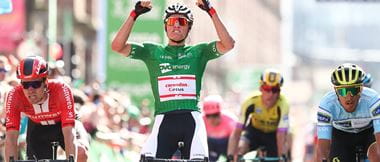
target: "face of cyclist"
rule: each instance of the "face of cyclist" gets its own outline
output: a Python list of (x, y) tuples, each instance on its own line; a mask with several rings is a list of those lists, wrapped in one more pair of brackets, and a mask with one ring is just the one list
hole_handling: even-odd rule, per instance
[(217, 113), (213, 114), (207, 114), (206, 117), (206, 122), (207, 122), (213, 126), (216, 126), (220, 124), (221, 122), (220, 113)]
[(42, 102), (47, 98), (47, 94), (45, 92), (46, 86), (43, 80), (44, 79), (25, 79), (20, 81), (23, 88), (23, 91), (26, 97), (31, 104), (38, 104)]
[(265, 107), (268, 108), (269, 108), (275, 105), (278, 99), (280, 92), (280, 87), (276, 86), (270, 86), (263, 84), (260, 88), (261, 93), (262, 91), (262, 101)]
[(362, 88), (361, 86), (356, 86), (351, 87), (338, 87), (340, 88), (335, 87), (335, 90), (339, 99), (339, 101), (343, 108), (348, 112), (354, 112), (358, 103), (359, 99), (360, 99), (360, 95)]
[(167, 18), (167, 19), (165, 24), (167, 37), (169, 38), (169, 45), (183, 45), (186, 38), (188, 34), (189, 30), (189, 22), (183, 15), (175, 14)]

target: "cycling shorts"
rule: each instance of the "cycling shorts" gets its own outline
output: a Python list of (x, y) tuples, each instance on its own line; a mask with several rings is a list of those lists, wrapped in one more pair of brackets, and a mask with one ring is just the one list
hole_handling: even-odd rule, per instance
[(208, 156), (207, 135), (204, 123), (200, 113), (196, 111), (187, 111), (179, 110), (181, 111), (168, 112), (168, 113), (156, 115), (155, 120), (152, 131), (146, 142), (143, 147), (141, 154), (150, 157), (169, 159), (171, 158), (178, 148), (178, 142), (184, 142), (184, 146), (181, 152), (185, 159), (202, 159)]
[(373, 134), (374, 130), (371, 128), (365, 130), (358, 133), (350, 133), (346, 132), (333, 128), (332, 133), (331, 149), (330, 154), (330, 158), (332, 161), (351, 162), (355, 162), (355, 156), (357, 146), (362, 148), (365, 156), (370, 145), (374, 142), (375, 142), (375, 138)]
[(249, 151), (255, 150), (259, 148), (260, 147), (265, 147), (266, 152), (268, 157), (276, 157), (278, 156), (277, 147), (277, 143), (276, 132), (272, 132), (266, 133), (259, 130), (253, 127), (246, 127), (242, 135), (242, 140), (243, 140), (249, 143)]
[[(35, 158), (40, 159), (52, 159), (53, 155), (52, 142), (59, 142), (59, 146), (60, 146), (64, 149), (65, 149), (64, 140), (64, 136), (63, 136), (61, 123), (59, 122), (53, 125), (42, 125), (38, 123), (36, 123), (28, 119), (27, 135), (26, 139), (27, 143), (27, 159), (34, 160)], [(84, 130), (80, 131), (79, 129), (83, 129), (81, 128), (76, 126), (76, 139), (81, 139), (77, 141), (80, 142), (84, 147), (88, 147), (87, 141), (86, 137), (83, 137), (83, 132)], [(80, 124), (82, 123), (78, 123), (78, 125)]]

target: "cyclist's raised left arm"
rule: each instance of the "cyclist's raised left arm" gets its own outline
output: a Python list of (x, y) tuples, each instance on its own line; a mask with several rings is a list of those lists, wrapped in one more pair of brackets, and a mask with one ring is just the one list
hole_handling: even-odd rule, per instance
[(231, 36), (222, 22), (219, 17), (215, 10), (211, 5), (209, 1), (210, 0), (198, 0), (197, 4), (201, 9), (206, 11), (210, 16), (212, 20), (218, 36), (220, 40), (216, 42), (216, 47), (219, 53), (223, 54), (229, 51), (234, 48), (235, 41), (234, 40)]

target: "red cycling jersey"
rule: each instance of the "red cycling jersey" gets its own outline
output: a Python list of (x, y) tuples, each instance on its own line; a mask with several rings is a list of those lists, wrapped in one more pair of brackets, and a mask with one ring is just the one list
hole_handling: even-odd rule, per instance
[(76, 111), (74, 107), (73, 96), (71, 90), (68, 85), (60, 81), (56, 80), (49, 80), (48, 85), (48, 99), (44, 103), (40, 104), (33, 104), (29, 103), (29, 102), (24, 94), (22, 85), (17, 86), (10, 91), (6, 99), (5, 105), (6, 115), (6, 126), (7, 130), (19, 130), (20, 124), (20, 116), (21, 112), (25, 113), (29, 119), (36, 123), (40, 123), (42, 125), (53, 125), (57, 123), (57, 122), (61, 122), (62, 127), (70, 126), (74, 126), (76, 115)]

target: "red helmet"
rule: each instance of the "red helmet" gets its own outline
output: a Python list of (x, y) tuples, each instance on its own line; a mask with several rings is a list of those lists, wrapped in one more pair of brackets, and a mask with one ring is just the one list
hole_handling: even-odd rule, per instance
[(42, 57), (38, 56), (29, 56), (21, 60), (21, 61), (17, 67), (17, 72), (16, 72), (18, 80), (19, 79), (36, 79), (43, 78), (47, 77), (48, 73), (48, 66), (46, 62)]
[(221, 96), (217, 95), (211, 95), (213, 96), (208, 96), (204, 99), (203, 106), (203, 110), (206, 115), (210, 114), (214, 114), (222, 112), (221, 111), (222, 103), (223, 101)]

